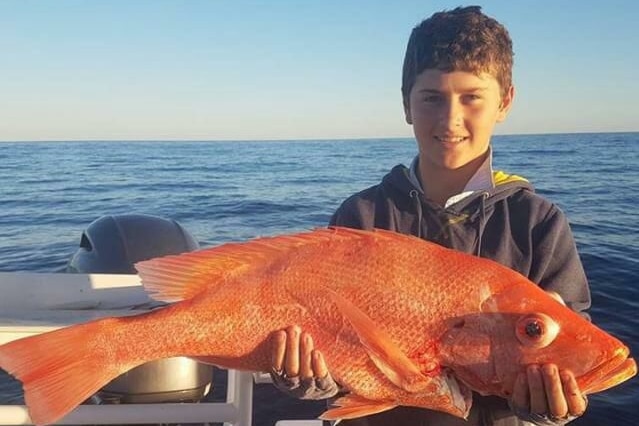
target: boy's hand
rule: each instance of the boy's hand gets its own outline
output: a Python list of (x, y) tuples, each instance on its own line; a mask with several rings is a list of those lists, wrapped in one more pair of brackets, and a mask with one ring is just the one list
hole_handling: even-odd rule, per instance
[[(555, 364), (546, 364), (541, 366), (533, 365), (528, 366), (526, 373), (522, 373), (517, 377), (514, 387), (513, 394), (509, 402), (516, 414), (521, 418), (540, 425), (548, 424), (549, 425), (564, 424), (583, 414), (587, 407), (587, 400), (578, 387), (573, 374), (569, 371), (559, 371)], [(553, 291), (546, 291), (549, 295), (565, 306), (565, 303), (560, 295)]]
[(555, 364), (546, 364), (542, 365), (530, 365), (525, 373), (521, 373), (516, 380), (510, 403), (515, 413), (521, 418), (539, 425), (550, 424), (548, 425), (564, 424), (583, 414), (587, 407), (587, 399), (581, 392), (572, 373), (568, 371), (559, 371)]
[(280, 330), (274, 333), (271, 340), (271, 376), (276, 387), (284, 392), (301, 399), (323, 399), (331, 397), (338, 393), (339, 388), (330, 375), (321, 352), (314, 349), (313, 341), (310, 335), (303, 331), (297, 326), (291, 326), (284, 330)]

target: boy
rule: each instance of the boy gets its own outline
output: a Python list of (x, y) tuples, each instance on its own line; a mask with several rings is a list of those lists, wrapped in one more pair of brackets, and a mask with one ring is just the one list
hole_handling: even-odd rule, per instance
[[(590, 296), (586, 279), (567, 220), (557, 207), (534, 193), (530, 184), (525, 179), (492, 171), (490, 139), (495, 124), (505, 119), (511, 107), (514, 94), (511, 78), (513, 53), (511, 40), (505, 28), (475, 6), (437, 13), (413, 29), (407, 48), (403, 69), (402, 92), (406, 120), (413, 128), (418, 145), (418, 154), (410, 168), (398, 165), (377, 185), (351, 196), (340, 206), (331, 219), (331, 224), (365, 229), (382, 228), (418, 236), (451, 248), (495, 260), (523, 274), (546, 290), (561, 297), (566, 305), (579, 312), (590, 306)], [(340, 422), (344, 425), (418, 424), (427, 425), (489, 425), (564, 424), (585, 412), (586, 403), (570, 371), (558, 371), (554, 364), (532, 366), (518, 378), (511, 400), (474, 395), (474, 406), (467, 421), (434, 411), (404, 407), (364, 418)], [(273, 376), (277, 386), (301, 398), (320, 399), (334, 395), (338, 391), (319, 352), (313, 350), (312, 339), (295, 326), (275, 334), (273, 340)]]

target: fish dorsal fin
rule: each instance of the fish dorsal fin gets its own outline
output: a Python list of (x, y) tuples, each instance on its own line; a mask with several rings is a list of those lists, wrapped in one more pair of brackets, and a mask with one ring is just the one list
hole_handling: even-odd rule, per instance
[(425, 390), (431, 383), (431, 379), (423, 375), (418, 367), (392, 340), (390, 336), (363, 311), (345, 298), (333, 291), (328, 290), (328, 292), (342, 314), (346, 317), (353, 327), (370, 358), (383, 374), (395, 385), (409, 392), (417, 392)]
[(333, 404), (336, 408), (331, 408), (324, 412), (319, 418), (323, 420), (330, 420), (351, 419), (371, 415), (392, 409), (396, 407), (397, 403), (389, 401), (373, 401), (357, 395), (349, 394), (337, 399)]
[(294, 251), (320, 244), (345, 242), (365, 238), (389, 238), (388, 232), (354, 230), (354, 229), (334, 227), (335, 228), (320, 228), (310, 232), (271, 237), (264, 237), (241, 243), (229, 243), (214, 247), (193, 252), (162, 257), (136, 263), (135, 266), (141, 278), (142, 284), (154, 299), (166, 302), (173, 302), (189, 299), (205, 290), (209, 290), (236, 276), (265, 268)]

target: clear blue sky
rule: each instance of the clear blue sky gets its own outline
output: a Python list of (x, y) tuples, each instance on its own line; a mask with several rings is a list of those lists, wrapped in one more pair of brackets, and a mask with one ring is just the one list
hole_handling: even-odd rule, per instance
[[(0, 140), (169, 139), (286, 139), (311, 138), (402, 137), (413, 135), (403, 119), (400, 94), (401, 68), (406, 41), (413, 26), (431, 13), (460, 5), (459, 1), (366, 0), (88, 1), (0, 0)], [(510, 118), (497, 129), (501, 134), (639, 130), (639, 23), (639, 2), (634, 0), (582, 1), (524, 1), (482, 1), (483, 10), (506, 25), (514, 41), (516, 100)]]

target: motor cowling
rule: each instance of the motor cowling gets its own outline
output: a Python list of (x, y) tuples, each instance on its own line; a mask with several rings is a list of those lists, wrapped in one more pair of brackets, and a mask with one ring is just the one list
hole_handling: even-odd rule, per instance
[[(199, 243), (176, 221), (148, 215), (129, 214), (103, 216), (94, 221), (83, 231), (79, 247), (68, 263), (66, 269), (67, 273), (92, 273), (131, 274), (136, 273), (134, 266), (136, 262), (162, 256), (182, 253), (199, 249)], [(146, 363), (127, 372), (115, 379), (98, 392), (98, 399), (104, 403), (149, 403), (172, 402), (192, 402), (201, 400), (209, 390), (212, 379), (213, 367), (185, 357), (176, 357)], [(148, 309), (156, 308), (158, 303), (149, 304)]]

